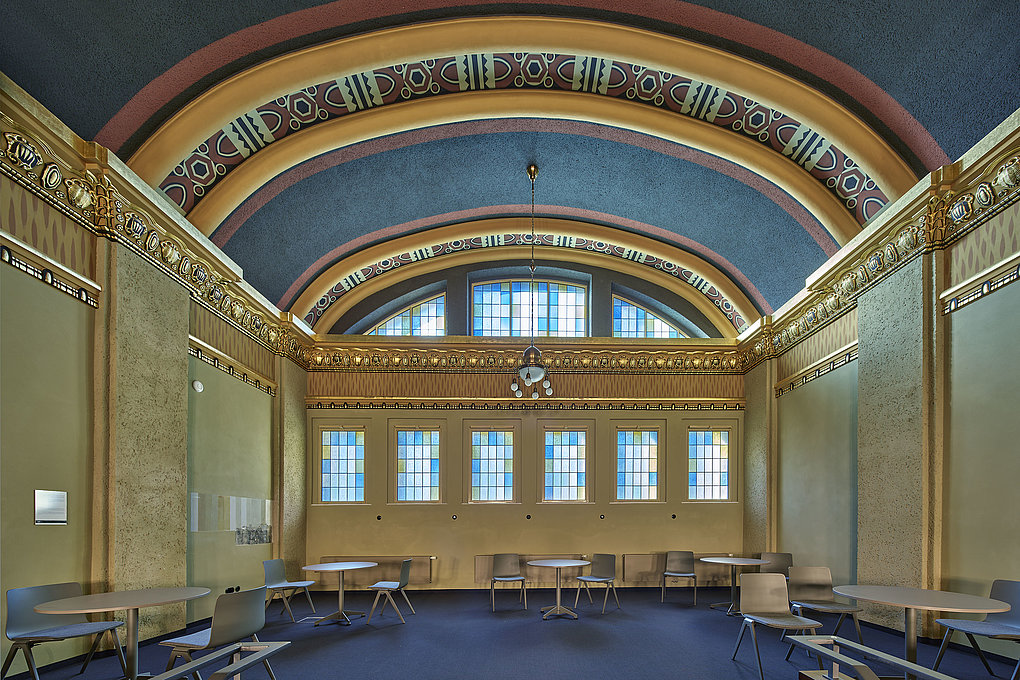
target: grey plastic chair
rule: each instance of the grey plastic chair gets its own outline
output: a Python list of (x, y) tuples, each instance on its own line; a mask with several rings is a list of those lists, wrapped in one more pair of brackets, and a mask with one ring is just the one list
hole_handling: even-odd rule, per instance
[[(987, 614), (983, 620), (972, 620), (948, 618), (935, 620), (947, 629), (932, 669), (938, 669), (953, 632), (959, 631), (964, 633), (981, 660), (989, 674), (994, 674), (974, 636), (979, 635), (995, 639), (1013, 640), (1020, 643), (1020, 581), (997, 579), (991, 585), (990, 598), (1010, 603), (1011, 608), (1008, 612)], [(1010, 680), (1020, 680), (1020, 659), (1017, 663)]]
[(519, 600), (523, 600), (524, 608), (527, 609), (526, 588), (525, 579), (521, 572), (519, 555), (514, 553), (493, 554), (493, 574), (490, 584), (490, 599), (492, 611), (495, 611), (494, 600), (495, 585), (498, 581), (502, 583), (519, 581), (521, 585)]
[(593, 554), (591, 565), (590, 574), (576, 577), (578, 582), (574, 605), (576, 609), (581, 589), (583, 585), (591, 603), (593, 601), (590, 591), (589, 583), (605, 583), (606, 589), (602, 611), (604, 615), (610, 589), (613, 594), (617, 604), (617, 608), (621, 608), (615, 586), (616, 568), (615, 554), (597, 554)]
[[(188, 662), (192, 661), (192, 653), (196, 651), (212, 649), (248, 638), (258, 643), (257, 632), (264, 628), (266, 587), (260, 587), (221, 595), (217, 598), (210, 627), (201, 631), (160, 642), (160, 645), (171, 647), (171, 652), (166, 671), (171, 670), (179, 657)], [(270, 678), (276, 680), (275, 676), (267, 658), (263, 663)], [(203, 680), (197, 671), (192, 674), (195, 680)]]
[(761, 559), (768, 560), (768, 564), (762, 565), (759, 569), (759, 573), (781, 573), (785, 576), (789, 577), (789, 569), (793, 564), (793, 557), (792, 553), (773, 552), (763, 552), (760, 556)]
[(303, 590), (313, 614), (315, 610), (308, 589), (316, 581), (299, 581), (291, 582), (286, 579), (285, 567), (283, 559), (272, 559), (263, 561), (266, 586), (269, 596), (265, 604), (266, 609), (270, 605), (275, 596), (279, 595), (283, 601), (284, 607), (294, 623), (295, 618), (289, 604), (289, 600), (297, 590)]
[(385, 595), (387, 599), (380, 610), (381, 617), (388, 601), (399, 616), (402, 623), (406, 623), (396, 604), (391, 595), (392, 592), (400, 592), (403, 596), (409, 607), (412, 614), (416, 613), (408, 598), (404, 589), (408, 585), (410, 569), (412, 564), (412, 559), (408, 559), (403, 560), (400, 574), (399, 581), (380, 581), (369, 587), (369, 590), (375, 590), (377, 593), (368, 617), (367, 622), (370, 622), (375, 609), (381, 595)]
[[(787, 631), (791, 630), (808, 631), (815, 635), (821, 623), (815, 620), (791, 614), (786, 579), (781, 573), (744, 573), (739, 576), (740, 590), (740, 603), (743, 620), (731, 658), (734, 660), (746, 630), (750, 628), (761, 679), (764, 679), (756, 633), (755, 623)], [(785, 658), (788, 659), (793, 649), (792, 643)]]
[(695, 560), (693, 551), (668, 551), (666, 555), (666, 560), (665, 569), (662, 576), (660, 602), (664, 602), (666, 588), (667, 578), (688, 578), (693, 581), (694, 595), (693, 603), (696, 607), (697, 589), (697, 577), (695, 573)]
[(79, 674), (84, 672), (98, 647), (103, 634), (109, 631), (122, 668), (127, 675), (126, 663), (117, 630), (124, 623), (116, 621), (89, 622), (84, 614), (68, 614), (58, 615), (37, 613), (33, 610), (36, 605), (53, 600), (79, 596), (83, 594), (81, 584), (76, 582), (63, 583), (10, 589), (6, 592), (7, 610), (5, 633), (12, 644), (4, 661), (0, 677), (5, 677), (18, 650), (22, 650), (33, 680), (40, 680), (31, 647), (42, 643), (96, 635)]
[(861, 610), (858, 606), (835, 600), (832, 588), (831, 573), (828, 567), (802, 567), (790, 566), (789, 571), (788, 592), (793, 611), (796, 615), (802, 615), (804, 609), (840, 615), (832, 634), (837, 635), (840, 627), (847, 616), (851, 615), (859, 641), (863, 645), (863, 640), (858, 615)]

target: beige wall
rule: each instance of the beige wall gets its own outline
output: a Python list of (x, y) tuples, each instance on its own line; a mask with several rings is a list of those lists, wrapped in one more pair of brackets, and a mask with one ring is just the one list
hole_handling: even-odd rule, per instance
[[(943, 532), (943, 570), (944, 588), (986, 596), (994, 578), (1020, 580), (1020, 509), (1016, 503), (1020, 482), (1020, 428), (1017, 417), (1017, 387), (1020, 383), (1020, 364), (1017, 360), (1016, 343), (1020, 333), (1020, 285), (1014, 283), (963, 308), (952, 314), (949, 423)], [(1016, 658), (1019, 650), (1017, 644), (982, 640), (982, 646)]]
[[(3, 549), (0, 553), (0, 590), (76, 580), (89, 587), (89, 553), (92, 498), (90, 481), (91, 435), (91, 377), (93, 308), (3, 263), (0, 268), (0, 373), (3, 382), (0, 391), (0, 509)], [(67, 491), (68, 526), (34, 526), (34, 489)], [(87, 651), (87, 644), (82, 639), (40, 646), (34, 656), (40, 665)], [(11, 672), (26, 670), (23, 657), (19, 654)], [(6, 655), (10, 643), (3, 637), (2, 654)], [(6, 623), (6, 599), (2, 617)]]
[(857, 501), (856, 496), (857, 462), (857, 362), (851, 362), (783, 395), (778, 401), (778, 550), (793, 553), (796, 566), (829, 566), (834, 584), (856, 582)]
[[(743, 412), (707, 414), (649, 412), (635, 413), (518, 412), (346, 410), (309, 410), (309, 439), (314, 444), (319, 426), (328, 423), (366, 428), (366, 503), (347, 505), (309, 504), (306, 560), (313, 562), (327, 555), (435, 555), (433, 588), (475, 588), (474, 556), (503, 552), (527, 554), (612, 552), (618, 555), (688, 549), (698, 552), (742, 552), (742, 508), (739, 477), (730, 483), (738, 497), (726, 503), (687, 502), (687, 427), (731, 427), (731, 458), (740, 461)], [(393, 452), (391, 429), (398, 423), (434, 424), (443, 430), (441, 470), (444, 498), (441, 504), (400, 504), (390, 502)], [(518, 463), (520, 502), (512, 504), (466, 504), (470, 452), (466, 433), (471, 425), (484, 423), (518, 428), (520, 442)], [(537, 503), (541, 470), (539, 430), (544, 426), (589, 427), (588, 453), (591, 502), (562, 504)], [(662, 502), (615, 502), (616, 427), (658, 425), (660, 457), (665, 455)], [(310, 478), (314, 475), (317, 452), (309, 451)], [(309, 497), (315, 500), (314, 487), (309, 486)]]
[(272, 424), (272, 397), (199, 359), (190, 357), (188, 382), (199, 380), (205, 387), (201, 393), (188, 388), (188, 494), (200, 497), (190, 504), (187, 555), (187, 583), (191, 585), (211, 588), (211, 595), (188, 603), (188, 621), (211, 617), (216, 595), (233, 586), (254, 587), (264, 583), (262, 561), (272, 557), (272, 544), (237, 545), (229, 519), (230, 498), (271, 500)]

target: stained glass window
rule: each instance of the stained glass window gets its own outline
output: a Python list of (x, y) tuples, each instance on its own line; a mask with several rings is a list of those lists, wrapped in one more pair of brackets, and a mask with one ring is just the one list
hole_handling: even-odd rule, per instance
[(514, 455), (512, 431), (471, 431), (471, 501), (513, 501), (513, 461)]
[(658, 472), (657, 468), (658, 458), (657, 440), (658, 431), (646, 431), (618, 430), (617, 435), (617, 500), (653, 500), (657, 499)]
[(546, 431), (545, 436), (545, 446), (544, 501), (583, 501), (586, 497), (586, 431)]
[(321, 445), (321, 501), (326, 502), (364, 502), (364, 431), (356, 430), (323, 430)]
[(689, 431), (689, 499), (702, 499), (725, 500), (729, 498), (729, 462), (728, 431)]
[(549, 281), (535, 281), (533, 294), (529, 280), (475, 284), (472, 288), (472, 311), (473, 319), (472, 334), (476, 336), (532, 336), (532, 319), (534, 315), (534, 336), (581, 337), (587, 336), (587, 292), (586, 287)]
[(397, 501), (439, 501), (439, 453), (440, 449), (439, 438), (439, 431), (419, 430), (408, 431), (397, 430)]
[(614, 295), (613, 300), (613, 336), (631, 338), (677, 338), (686, 336), (673, 326), (641, 306)]
[(393, 336), (445, 336), (445, 293), (415, 304), (394, 315), (365, 334)]

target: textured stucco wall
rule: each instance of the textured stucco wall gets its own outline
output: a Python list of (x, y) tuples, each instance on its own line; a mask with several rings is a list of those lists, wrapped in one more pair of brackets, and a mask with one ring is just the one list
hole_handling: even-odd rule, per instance
[(280, 413), (280, 484), (280, 496), (277, 500), (281, 506), (280, 516), (282, 525), (279, 529), (280, 557), (284, 559), (289, 579), (297, 579), (302, 573), (299, 567), (309, 563), (305, 560), (307, 499), (306, 451), (307, 453), (305, 399), (308, 381), (306, 372), (290, 360), (280, 359), (278, 375), (279, 379), (278, 397)]
[(770, 367), (767, 362), (759, 365), (745, 376), (745, 391), (746, 405), (744, 434), (743, 535), (743, 551), (750, 553), (769, 551), (769, 464), (771, 405), (775, 400)]
[[(116, 287), (111, 293), (113, 309), (111, 365), (112, 413), (112, 461), (115, 478), (112, 502), (116, 511), (112, 533), (111, 589), (181, 586), (186, 582), (188, 370), (189, 297), (185, 289), (123, 246), (119, 248), (112, 262), (116, 275)], [(142, 639), (184, 627), (184, 603), (140, 610)]]
[(835, 584), (853, 583), (856, 577), (857, 523), (856, 481), (857, 471), (857, 384), (858, 362), (851, 362), (778, 398), (778, 428), (777, 517), (778, 549), (794, 553), (795, 564), (828, 566)]
[[(890, 276), (858, 299), (859, 358), (858, 363), (858, 579), (860, 583), (923, 587), (922, 578), (924, 521), (923, 510), (924, 492), (922, 458), (925, 440), (924, 403), (928, 395), (923, 383), (924, 340), (922, 261), (918, 258)], [(892, 608), (867, 606), (866, 618), (888, 626), (902, 627), (903, 613)]]

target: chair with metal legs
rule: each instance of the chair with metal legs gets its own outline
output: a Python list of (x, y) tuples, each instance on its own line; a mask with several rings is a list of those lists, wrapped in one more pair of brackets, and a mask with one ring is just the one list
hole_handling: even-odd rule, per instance
[(863, 644), (858, 614), (862, 610), (858, 606), (835, 600), (832, 590), (831, 574), (828, 567), (802, 567), (790, 566), (788, 586), (790, 602), (795, 614), (802, 615), (804, 609), (840, 615), (832, 635), (837, 635), (840, 627), (847, 616), (851, 616), (856, 630), (859, 642)]
[(391, 595), (392, 592), (400, 592), (403, 596), (409, 607), (412, 614), (416, 613), (406, 594), (405, 588), (408, 584), (412, 559), (408, 559), (403, 560), (400, 574), (399, 581), (380, 581), (369, 587), (369, 590), (373, 590), (377, 593), (368, 617), (367, 622), (370, 622), (375, 609), (381, 595), (385, 595), (386, 599), (380, 611), (381, 617), (385, 608), (387, 601), (396, 612), (402, 623), (406, 623), (396, 604)]
[(308, 589), (316, 581), (288, 581), (286, 577), (284, 561), (280, 559), (263, 560), (266, 586), (269, 596), (264, 607), (268, 608), (275, 596), (279, 595), (283, 601), (284, 607), (294, 623), (295, 619), (288, 600), (299, 590), (303, 590), (311, 608), (312, 613), (316, 613)]
[(104, 632), (109, 631), (123, 671), (127, 675), (127, 668), (117, 629), (124, 623), (116, 621), (89, 622), (84, 614), (68, 614), (58, 615), (37, 613), (34, 609), (35, 605), (54, 600), (83, 595), (81, 584), (76, 582), (63, 583), (10, 589), (7, 593), (7, 613), (5, 633), (12, 644), (2, 666), (0, 678), (5, 677), (18, 650), (22, 650), (33, 680), (40, 680), (31, 647), (46, 642), (57, 641), (90, 635), (96, 635), (79, 674), (83, 674), (97, 649)]
[(789, 577), (789, 569), (793, 564), (793, 553), (768, 552), (764, 552), (759, 556), (763, 560), (768, 560), (769, 563), (759, 566), (759, 573), (782, 573), (784, 576)]
[(697, 577), (695, 571), (695, 560), (693, 551), (667, 551), (665, 569), (662, 576), (660, 602), (664, 602), (667, 578), (690, 578), (693, 582), (693, 603), (696, 607), (697, 587)]
[(578, 582), (574, 605), (576, 609), (582, 585), (583, 585), (590, 601), (593, 602), (590, 592), (589, 583), (603, 583), (606, 587), (602, 611), (604, 615), (610, 589), (611, 589), (619, 609), (620, 605), (615, 585), (616, 569), (615, 554), (594, 554), (592, 558), (590, 574), (576, 577)]
[[(171, 647), (171, 654), (165, 671), (172, 669), (178, 658), (182, 658), (187, 662), (192, 661), (192, 652), (212, 649), (248, 638), (258, 643), (257, 633), (265, 626), (265, 608), (263, 604), (266, 596), (266, 586), (261, 587), (220, 595), (216, 601), (210, 627), (201, 631), (160, 642), (160, 645)], [(262, 662), (271, 680), (277, 680), (267, 659)], [(193, 673), (194, 680), (203, 680), (197, 671)]]
[(495, 584), (498, 582), (503, 583), (519, 581), (521, 585), (519, 599), (523, 600), (524, 608), (527, 609), (526, 583), (521, 571), (519, 554), (514, 553), (493, 554), (493, 563), (492, 578), (490, 584), (490, 600), (492, 611), (495, 611), (494, 600)]
[[(743, 620), (731, 658), (734, 660), (745, 632), (749, 628), (754, 645), (761, 680), (765, 680), (758, 647), (755, 623), (787, 631), (793, 630), (802, 631), (806, 630), (814, 634), (821, 625), (818, 621), (791, 614), (786, 579), (781, 573), (745, 573), (740, 575), (740, 607)], [(788, 660), (793, 648), (792, 643), (786, 656)]]
[[(987, 614), (983, 621), (948, 618), (935, 620), (947, 629), (932, 669), (937, 671), (954, 631), (964, 632), (989, 674), (995, 675), (974, 636), (979, 635), (993, 639), (1013, 640), (1020, 643), (1020, 581), (997, 579), (991, 585), (990, 598), (1009, 603), (1012, 607), (1008, 612)], [(1020, 659), (1017, 663), (1010, 680), (1020, 680)]]

